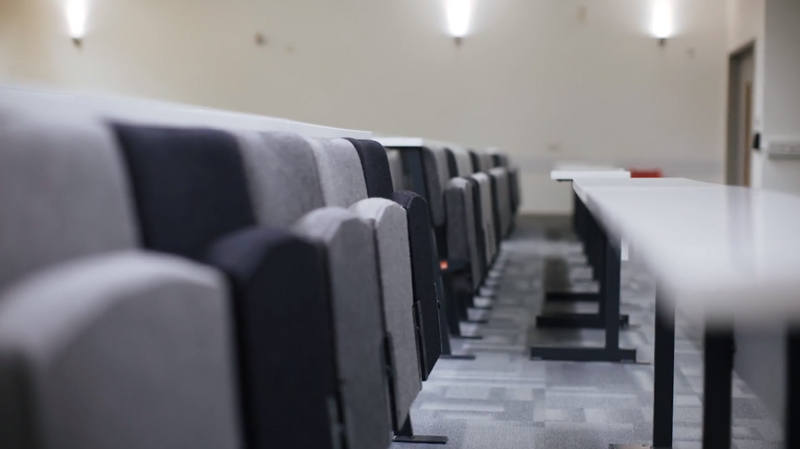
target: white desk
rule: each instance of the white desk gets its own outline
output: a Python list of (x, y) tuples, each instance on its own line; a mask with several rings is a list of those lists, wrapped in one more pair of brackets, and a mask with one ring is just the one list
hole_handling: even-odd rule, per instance
[(595, 193), (623, 189), (629, 189), (633, 187), (642, 188), (665, 188), (714, 186), (716, 185), (683, 178), (612, 178), (601, 179), (595, 178), (582, 178), (574, 180), (573, 189), (576, 194), (581, 200), (586, 201), (590, 191)]
[(704, 317), (705, 324), (729, 324), (731, 319), (745, 319), (748, 327), (766, 326), (772, 328), (778, 323), (800, 322), (800, 197), (774, 192), (693, 182), (689, 180), (641, 180), (615, 185), (576, 181), (574, 189), (592, 213), (615, 238), (624, 238), (637, 248), (637, 253), (656, 277), (671, 303), (678, 305), (692, 316)]
[(579, 179), (626, 179), (631, 178), (631, 172), (622, 169), (604, 170), (573, 170), (551, 170), (551, 179), (557, 181), (571, 181)]
[(731, 376), (734, 363), (734, 337), (738, 348), (750, 335), (766, 332), (781, 336), (773, 341), (778, 348), (761, 346), (761, 351), (736, 352), (737, 367), (748, 367), (760, 380), (762, 391), (756, 393), (779, 398), (770, 408), (789, 419), (786, 448), (798, 444), (796, 431), (800, 412), (797, 382), (800, 377), (800, 338), (796, 330), (800, 314), (800, 197), (774, 192), (702, 183), (680, 179), (641, 180), (623, 181), (575, 180), (574, 191), (611, 240), (623, 238), (631, 242), (658, 282), (659, 292), (657, 300), (654, 436), (658, 446), (671, 445), (674, 347), (674, 311), (678, 306), (689, 317), (705, 326), (704, 447), (729, 447), (731, 436)]
[(554, 169), (562, 171), (610, 171), (621, 170), (620, 167), (611, 165), (594, 163), (577, 161), (561, 161), (554, 164)]

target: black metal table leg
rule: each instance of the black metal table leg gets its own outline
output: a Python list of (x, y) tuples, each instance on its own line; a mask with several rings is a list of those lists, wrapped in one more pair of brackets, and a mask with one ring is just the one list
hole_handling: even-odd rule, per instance
[(636, 350), (620, 349), (619, 344), (620, 289), (620, 276), (621, 264), (619, 251), (610, 244), (608, 238), (594, 218), (587, 214), (590, 227), (589, 232), (596, 238), (599, 251), (603, 255), (598, 264), (598, 274), (601, 281), (600, 289), (602, 299), (600, 304), (601, 310), (600, 314), (604, 316), (605, 332), (605, 344), (604, 348), (536, 347), (531, 348), (531, 358), (537, 360), (588, 361), (619, 362), (636, 362)]
[(662, 294), (658, 291), (656, 299), (654, 389), (653, 426), (653, 446), (637, 445), (610, 445), (609, 449), (668, 449), (672, 447), (673, 439), (674, 373), (675, 319), (675, 310), (665, 303)]
[(788, 449), (795, 449), (800, 448), (800, 383), (797, 382), (800, 377), (800, 329), (794, 328), (788, 331), (786, 346), (786, 371), (785, 384), (786, 388), (784, 426), (785, 437), (784, 438), (784, 447)]
[(703, 412), (703, 448), (708, 449), (727, 449), (731, 448), (732, 428), (732, 382), (733, 360), (733, 336), (731, 330), (708, 329), (705, 334), (704, 361), (704, 389)]
[(673, 432), (674, 380), (675, 310), (671, 306), (666, 304), (661, 292), (657, 292), (656, 300), (655, 343), (654, 353), (655, 357), (654, 376), (653, 442), (655, 449), (672, 448)]

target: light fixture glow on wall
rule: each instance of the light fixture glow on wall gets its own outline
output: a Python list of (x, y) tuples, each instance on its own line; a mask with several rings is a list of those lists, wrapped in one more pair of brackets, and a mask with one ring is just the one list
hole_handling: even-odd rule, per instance
[(67, 0), (66, 8), (67, 22), (69, 30), (69, 34), (76, 46), (80, 47), (86, 32), (86, 26), (88, 10), (87, 0)]
[(447, 15), (449, 31), (452, 36), (455, 37), (458, 43), (468, 34), (472, 13), (472, 0), (446, 0), (447, 4)]
[(669, 0), (654, 0), (652, 22), (652, 34), (659, 40), (662, 45), (665, 44), (666, 40), (672, 36), (674, 32), (674, 27), (673, 8)]

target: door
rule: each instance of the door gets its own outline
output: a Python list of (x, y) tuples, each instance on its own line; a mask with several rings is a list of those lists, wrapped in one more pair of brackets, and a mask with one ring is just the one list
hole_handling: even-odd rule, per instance
[(754, 89), (755, 81), (755, 46), (751, 44), (743, 49), (731, 55), (729, 66), (728, 133), (726, 182), (731, 185), (750, 186), (751, 160), (751, 152), (754, 137), (753, 128)]

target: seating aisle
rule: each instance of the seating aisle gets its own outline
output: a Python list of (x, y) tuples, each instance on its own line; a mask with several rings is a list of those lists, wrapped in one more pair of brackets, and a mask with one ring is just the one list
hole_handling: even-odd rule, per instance
[[(483, 340), (458, 340), (453, 342), (453, 352), (477, 354), (477, 361), (440, 360), (417, 399), (411, 412), (417, 431), (427, 434), (448, 434), (449, 446), (467, 449), (579, 448), (584, 449), (606, 449), (612, 444), (633, 442), (648, 443), (652, 437), (653, 364), (631, 364), (531, 361), (528, 356), (531, 344), (600, 346), (604, 338), (603, 330), (536, 330), (534, 321), (541, 308), (547, 266), (553, 261), (566, 260), (579, 251), (578, 243), (567, 238), (568, 223), (551, 223), (520, 216), (514, 234), (502, 244), (502, 257), (507, 257), (508, 265), (491, 312), (469, 310), (473, 318), (488, 318), (488, 324), (462, 324), (464, 332), (477, 332), (485, 336)], [(679, 317), (676, 326), (674, 448), (700, 448), (702, 423), (702, 353), (700, 349), (701, 334)], [(638, 360), (651, 361), (653, 357), (655, 284), (636, 263), (624, 262), (622, 272), (622, 312), (630, 315), (631, 329), (620, 332), (621, 346), (638, 349)], [(782, 432), (741, 380), (734, 376), (733, 423), (734, 444), (737, 449), (779, 448)], [(394, 444), (393, 449), (405, 446)]]

